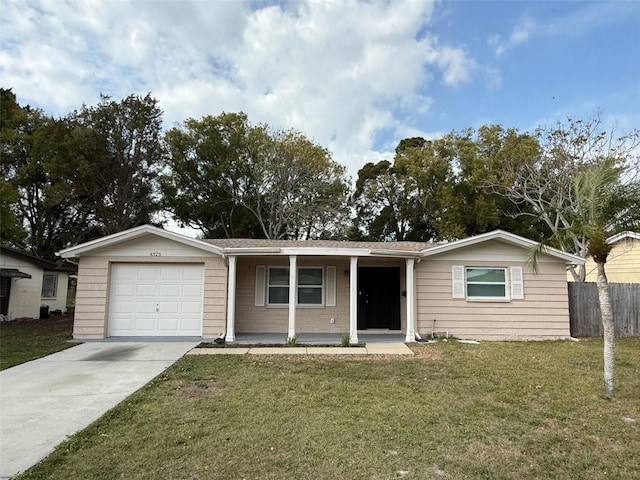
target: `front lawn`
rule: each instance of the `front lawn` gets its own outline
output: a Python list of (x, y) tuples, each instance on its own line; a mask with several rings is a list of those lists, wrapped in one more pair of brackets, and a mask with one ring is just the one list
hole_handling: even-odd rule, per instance
[(139, 479), (500, 479), (601, 478), (638, 479), (640, 469), (640, 338), (618, 340), (616, 398), (610, 402), (603, 400), (602, 340), (463, 344), (452, 341), (412, 347), (419, 354), (415, 358), (279, 356), (188, 356), (93, 424), (64, 443), (49, 457), (19, 478), (23, 479), (116, 478)]
[(46, 320), (29, 320), (5, 322), (0, 322), (0, 370), (1, 370), (63, 350), (75, 345), (67, 342), (72, 338), (73, 319), (69, 316), (53, 316)]

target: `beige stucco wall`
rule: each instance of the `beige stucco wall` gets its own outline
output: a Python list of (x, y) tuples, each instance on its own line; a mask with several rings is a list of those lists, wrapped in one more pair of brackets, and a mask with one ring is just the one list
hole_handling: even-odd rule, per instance
[(108, 331), (110, 274), (113, 263), (181, 263), (202, 264), (204, 268), (203, 337), (208, 338), (215, 337), (225, 330), (227, 277), (225, 260), (220, 256), (162, 238), (149, 236), (129, 242), (124, 245), (94, 251), (91, 256), (82, 256), (79, 261), (78, 283), (76, 293), (76, 304), (73, 336), (77, 339), (94, 339), (105, 338)]
[[(256, 265), (273, 266), (289, 266), (289, 257), (240, 257), (237, 264), (236, 313), (235, 330), (239, 333), (286, 333), (288, 329), (288, 306), (255, 306)], [(297, 266), (306, 266), (323, 267), (336, 266), (336, 306), (297, 306), (296, 311), (296, 332), (349, 333), (349, 304), (350, 300), (349, 275), (350, 261), (349, 257), (311, 257), (297, 256)], [(373, 266), (391, 266), (400, 267), (401, 290), (405, 290), (405, 260), (400, 260), (366, 257), (360, 257), (358, 263), (358, 267)], [(406, 298), (401, 296), (401, 326), (403, 330), (406, 323)], [(331, 318), (335, 318), (335, 324), (331, 323)]]
[[(568, 338), (570, 334), (566, 272), (564, 262), (544, 256), (539, 261), (537, 274), (527, 266), (525, 250), (495, 242), (462, 249), (452, 253), (423, 259), (416, 267), (416, 330), (423, 335), (430, 335), (432, 331), (445, 332), (458, 338), (484, 340), (548, 339)], [(474, 301), (463, 298), (452, 298), (452, 265), (487, 267), (506, 267), (523, 266), (524, 286), (524, 299), (504, 301)]]
[(8, 317), (13, 320), (19, 318), (38, 318), (40, 312), (42, 285), (42, 278), (43, 270), (34, 264), (22, 259), (3, 254), (0, 257), (0, 265), (4, 268), (14, 268), (31, 275), (32, 279), (22, 278), (15, 278), (11, 279), (11, 286), (8, 310)]
[[(625, 238), (614, 245), (608, 257), (605, 267), (605, 271), (608, 281), (612, 283), (640, 283), (640, 240), (629, 238)], [(595, 262), (589, 257), (585, 266), (586, 278), (586, 282), (595, 282), (597, 274)]]

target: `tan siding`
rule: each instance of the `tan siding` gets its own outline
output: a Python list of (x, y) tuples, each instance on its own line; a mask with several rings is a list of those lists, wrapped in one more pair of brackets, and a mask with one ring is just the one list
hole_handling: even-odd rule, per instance
[(146, 257), (108, 256), (106, 251), (102, 251), (101, 256), (81, 257), (79, 264), (78, 281), (74, 322), (74, 338), (81, 339), (104, 338), (108, 331), (108, 314), (109, 292), (111, 265), (115, 263), (181, 263), (204, 264), (204, 283), (203, 288), (205, 295), (203, 302), (203, 336), (207, 338), (214, 337), (225, 330), (226, 316), (226, 290), (227, 286), (226, 267), (223, 259), (215, 256), (195, 258), (190, 256), (184, 257)]
[[(417, 331), (423, 335), (429, 335), (432, 331), (447, 332), (454, 337), (484, 340), (569, 338), (568, 295), (565, 274), (565, 265), (561, 262), (545, 262), (539, 264), (538, 273), (534, 274), (527, 266), (524, 258), (519, 262), (499, 262), (487, 263), (486, 259), (461, 261), (451, 258), (444, 260), (432, 258), (418, 264), (416, 269)], [(522, 265), (524, 278), (524, 299), (507, 301), (472, 301), (452, 298), (451, 265), (509, 267)], [(472, 253), (468, 252), (466, 258), (475, 258)]]

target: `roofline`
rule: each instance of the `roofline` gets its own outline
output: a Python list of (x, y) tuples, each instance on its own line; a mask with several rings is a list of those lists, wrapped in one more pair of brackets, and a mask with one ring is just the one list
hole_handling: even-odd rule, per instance
[(9, 253), (17, 256), (22, 257), (26, 260), (36, 265), (44, 270), (57, 271), (66, 271), (66, 269), (60, 267), (54, 262), (26, 253), (12, 247), (0, 245), (0, 250), (4, 250)]
[(640, 233), (631, 231), (625, 231), (618, 234), (612, 236), (607, 239), (607, 243), (609, 244), (613, 244), (625, 238), (630, 238), (638, 240), (640, 240)]
[(72, 258), (81, 256), (82, 254), (121, 243), (128, 240), (142, 237), (149, 234), (155, 235), (181, 243), (222, 256), (224, 256), (223, 250), (215, 245), (180, 234), (148, 225), (143, 225), (94, 240), (56, 252), (57, 255), (63, 258)]
[[(495, 230), (493, 231), (430, 248), (421, 251), (421, 256), (426, 257), (436, 255), (460, 248), (475, 245), (486, 241), (497, 240), (513, 245), (525, 248), (535, 248), (539, 243), (529, 239), (501, 230)], [(579, 256), (567, 253), (551, 247), (543, 246), (542, 249), (543, 253), (553, 257), (562, 259), (568, 264), (581, 265), (585, 263), (585, 259)]]

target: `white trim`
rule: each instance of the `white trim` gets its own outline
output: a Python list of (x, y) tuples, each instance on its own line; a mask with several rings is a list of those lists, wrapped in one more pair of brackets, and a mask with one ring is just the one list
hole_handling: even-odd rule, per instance
[(223, 256), (223, 252), (220, 248), (206, 242), (148, 225), (144, 225), (94, 240), (56, 252), (57, 255), (63, 258), (69, 258), (78, 257), (85, 253), (115, 245), (134, 239), (149, 235), (154, 235), (203, 250), (212, 253)]
[(297, 277), (297, 256), (289, 256), (289, 297), (288, 320), (288, 340), (294, 339), (296, 335), (295, 322), (296, 324), (296, 319)]
[[(296, 302), (296, 307), (307, 308), (323, 308), (327, 305), (325, 304), (326, 280), (325, 267), (312, 265), (302, 265), (297, 267), (297, 273), (296, 277), (298, 284), (294, 286)], [(263, 305), (256, 304), (255, 306), (265, 306), (271, 308), (287, 307), (289, 304), (289, 300), (285, 303), (271, 303), (269, 292), (271, 288), (291, 288), (291, 285), (271, 285), (270, 280), (271, 276), (270, 273), (273, 268), (285, 269), (289, 271), (289, 277), (291, 277), (290, 272), (290, 267), (282, 265), (269, 265), (265, 283), (266, 301)], [(299, 269), (320, 270), (322, 278), (322, 285), (301, 285), (299, 282)], [(320, 303), (300, 303), (299, 294), (298, 290), (305, 287), (320, 288)], [(335, 287), (334, 289), (334, 298), (335, 296)]]
[(610, 237), (606, 240), (608, 244), (612, 244), (617, 243), (617, 242), (626, 238), (634, 239), (636, 240), (640, 240), (640, 233), (630, 231), (626, 231)]
[(235, 308), (236, 286), (236, 262), (237, 258), (234, 256), (229, 256), (228, 275), (227, 302), (226, 334), (225, 339), (228, 342), (235, 342)]
[[(509, 271), (507, 267), (491, 266), (465, 266), (464, 283), (465, 281), (465, 293), (467, 300), (472, 301), (508, 301), (511, 299), (509, 289), (510, 282), (509, 281)], [(504, 285), (505, 296), (470, 296), (468, 293), (468, 287), (469, 283), (467, 275), (469, 270), (483, 270), (481, 269), (490, 270), (500, 270), (504, 272), (504, 282), (470, 282), (473, 284)]]
[[(501, 230), (496, 230), (491, 232), (486, 233), (445, 244), (423, 250), (420, 253), (422, 257), (427, 257), (436, 255), (453, 250), (466, 247), (493, 240), (497, 240), (509, 244), (523, 248), (535, 248), (539, 243)], [(542, 252), (550, 256), (561, 259), (570, 264), (581, 265), (585, 263), (584, 258), (549, 247), (543, 247)]]
[(358, 344), (358, 339), (357, 321), (358, 311), (357, 305), (358, 301), (358, 257), (353, 255), (350, 259), (350, 311), (349, 319), (350, 325), (350, 338), (349, 340), (350, 344)]
[(415, 331), (415, 312), (414, 279), (414, 271), (415, 259), (409, 257), (406, 261), (406, 301), (407, 305), (406, 334), (405, 342), (415, 342), (416, 338)]

